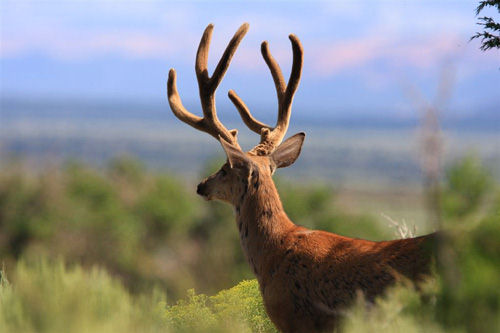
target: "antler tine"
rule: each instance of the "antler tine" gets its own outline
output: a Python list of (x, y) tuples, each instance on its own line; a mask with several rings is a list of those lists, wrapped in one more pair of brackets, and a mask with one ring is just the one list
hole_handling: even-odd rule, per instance
[(243, 121), (247, 126), (251, 130), (257, 133), (257, 134), (261, 134), (263, 128), (271, 128), (270, 126), (263, 123), (254, 118), (250, 112), (248, 108), (242, 100), (236, 93), (234, 90), (229, 90), (228, 96), (236, 107)]
[(249, 23), (243, 23), (234, 35), (225, 50), (218, 64), (215, 69), (213, 74), (211, 78), (211, 83), (213, 86), (214, 91), (220, 83), (228, 68), (230, 62), (239, 44), (247, 32), (249, 28)]
[(263, 41), (261, 45), (261, 52), (264, 59), (270, 70), (273, 80), (275, 84), (277, 96), (280, 103), (286, 88), (286, 84), (280, 67), (272, 55), (269, 50), (269, 46), (267, 41)]
[(301, 76), (301, 72), (303, 64), (303, 49), (299, 39), (293, 34), (288, 35), (292, 45), (293, 55), (293, 59), (292, 68), (286, 89), (283, 97), (282, 104), (280, 108), (280, 112), (277, 126), (281, 123), (286, 123), (285, 127), (286, 125), (284, 136), (288, 127), (291, 111), (291, 107), (293, 100), (294, 95), (298, 87), (300, 80)]
[[(199, 44), (196, 56), (195, 69), (200, 88), (202, 84), (205, 85), (209, 78), (207, 66), (209, 49), (213, 30), (213, 24), (209, 24), (205, 29)], [(200, 80), (204, 80), (201, 82), (200, 84)]]
[(204, 131), (202, 123), (203, 118), (194, 115), (185, 109), (178, 93), (176, 82), (176, 72), (173, 68), (169, 70), (169, 75), (167, 83), (167, 88), (168, 98), (169, 104), (175, 116), (183, 122), (184, 122), (199, 130)]
[(278, 119), (275, 127), (273, 128), (255, 119), (251, 114), (248, 108), (238, 95), (232, 90), (228, 92), (229, 97), (237, 109), (244, 123), (254, 132), (261, 134), (261, 142), (252, 150), (258, 154), (268, 154), (280, 144), (284, 137), (288, 128), (291, 112), (291, 106), (293, 101), (293, 97), (298, 87), (300, 80), (303, 61), (303, 51), (302, 46), (299, 40), (295, 35), (291, 34), (289, 38), (292, 44), (293, 56), (292, 70), (287, 84), (286, 84), (280, 67), (269, 51), (268, 41), (264, 41), (261, 46), (262, 55), (269, 68), (274, 81), (278, 100)]
[(225, 50), (212, 76), (209, 78), (207, 66), (209, 48), (214, 25), (209, 24), (205, 30), (201, 39), (197, 52), (195, 65), (195, 69), (198, 82), (200, 98), (204, 117), (202, 118), (195, 115), (186, 110), (182, 104), (176, 85), (176, 74), (174, 69), (170, 69), (167, 87), (169, 104), (175, 116), (182, 121), (195, 128), (211, 135), (218, 140), (222, 138), (227, 141), (239, 146), (236, 138), (237, 130), (227, 130), (219, 120), (216, 113), (215, 98), (215, 92), (222, 79), (239, 44), (248, 30), (249, 26), (246, 22), (240, 27), (231, 40)]

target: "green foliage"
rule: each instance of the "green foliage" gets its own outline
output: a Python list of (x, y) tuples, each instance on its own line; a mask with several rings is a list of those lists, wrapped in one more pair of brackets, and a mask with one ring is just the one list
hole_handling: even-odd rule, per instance
[[(50, 206), (50, 200), (53, 188), (49, 186), (38, 186), (32, 182), (32, 180), (17, 172), (6, 172), (0, 175), (0, 225), (6, 246), (9, 252), (16, 256), (20, 255), (24, 249), (33, 238), (45, 240), (52, 235), (54, 223), (51, 217), (57, 213), (57, 207)], [(5, 248), (0, 248), (0, 256), (5, 256)]]
[(446, 330), (433, 320), (433, 312), (436, 308), (432, 303), (437, 286), (435, 282), (430, 282), (419, 292), (405, 285), (400, 285), (388, 290), (385, 296), (377, 299), (374, 306), (367, 307), (366, 303), (363, 297), (359, 296), (355, 305), (347, 311), (343, 325), (343, 331), (347, 333), (370, 332), (384, 332), (388, 333), (393, 332), (445, 332)]
[[(180, 252), (185, 240), (189, 245), (190, 235), (199, 218), (199, 201), (187, 192), (184, 185), (168, 173), (157, 174), (145, 171), (137, 161), (129, 158), (113, 160), (105, 170), (97, 170), (73, 161), (60, 169), (44, 169), (38, 173), (26, 172), (21, 164), (5, 168), (0, 176), (0, 228), (2, 232), (0, 239), (0, 255), (8, 265), (22, 255), (27, 256), (42, 253), (54, 257), (62, 255), (70, 262), (82, 262), (86, 265), (99, 264), (105, 266), (112, 272), (122, 277), (127, 286), (134, 290), (139, 290), (153, 283), (160, 283), (174, 294), (180, 293), (190, 285), (186, 271), (165, 270), (169, 260), (176, 260), (176, 252)], [(158, 259), (159, 252), (164, 250), (167, 243), (172, 259), (165, 255)], [(177, 285), (176, 280), (186, 281), (186, 285)]]
[(266, 315), (257, 280), (248, 280), (241, 282), (236, 286), (228, 290), (223, 290), (211, 298), (211, 300), (214, 311), (221, 320), (226, 323), (227, 328), (231, 328), (230, 323), (240, 323), (249, 328), (253, 332), (275, 332), (276, 330)]
[(478, 224), (471, 228), (455, 231), (450, 235), (451, 261), (448, 268), (455, 272), (453, 280), (449, 281), (443, 278), (438, 300), (438, 306), (437, 313), (439, 321), (448, 327), (456, 328), (463, 327), (472, 332), (484, 332), (489, 331), (494, 327), (500, 328), (500, 199), (500, 192), (491, 208)]
[(256, 280), (243, 281), (236, 286), (210, 297), (203, 294), (196, 295), (193, 290), (189, 290), (187, 299), (178, 301), (176, 305), (167, 306), (161, 292), (157, 289), (152, 292), (132, 295), (116, 280), (110, 277), (104, 270), (94, 267), (88, 270), (77, 265), (67, 266), (60, 260), (35, 259), (37, 260), (20, 260), (11, 273), (12, 283), (7, 282), (3, 274), (0, 283), (0, 326), (5, 333), (24, 332), (54, 333), (63, 332), (170, 332), (276, 332), (264, 311)]
[(202, 294), (196, 295), (193, 289), (189, 290), (187, 300), (181, 300), (175, 305), (168, 308), (166, 312), (167, 323), (178, 332), (276, 332), (274, 327), (266, 315), (256, 280), (241, 281), (237, 286), (230, 289), (221, 291), (216, 295), (210, 297)]
[(109, 277), (107, 273), (95, 267), (87, 271), (78, 266), (66, 267), (61, 260), (52, 261), (44, 260), (36, 260), (32, 262), (21, 261), (17, 263), (13, 272), (13, 280), (11, 284), (4, 282), (0, 285), (0, 326), (5, 333), (30, 332), (48, 332), (52, 333), (81, 332), (165, 332), (165, 325), (163, 317), (164, 300), (159, 292), (141, 296), (131, 296), (119, 282)]
[(382, 229), (373, 217), (364, 215), (350, 215), (343, 212), (335, 205), (335, 196), (332, 188), (324, 185), (307, 186), (296, 184), (287, 183), (278, 179), (276, 182), (284, 208), (291, 220), (308, 228), (324, 230), (340, 234), (351, 237), (364, 238), (375, 240), (385, 238), (389, 235), (388, 230)]
[(185, 233), (192, 225), (192, 220), (196, 213), (194, 205), (190, 202), (188, 197), (185, 192), (181, 190), (181, 185), (171, 177), (161, 175), (157, 177), (150, 190), (139, 199), (137, 204), (136, 211), (144, 223), (147, 230), (152, 236), (155, 234), (163, 234), (171, 232), (176, 232)]
[[(478, 18), (479, 22), (477, 24), (484, 27), (484, 31), (478, 32), (473, 36), (472, 35), (471, 40), (477, 38), (481, 39), (481, 45), (480, 49), (484, 51), (494, 48), (500, 49), (500, 23), (496, 22), (492, 17), (488, 17), (484, 16)], [(476, 15), (478, 15), (487, 7), (497, 8), (498, 13), (500, 13), (500, 0), (483, 0), (485, 1), (480, 1), (478, 6), (476, 9)]]
[(480, 206), (488, 191), (491, 187), (492, 179), (487, 170), (483, 167), (478, 159), (471, 155), (469, 155), (454, 164), (446, 170), (446, 177), (443, 192), (443, 212), (447, 218), (462, 218), (469, 214), (476, 212)]

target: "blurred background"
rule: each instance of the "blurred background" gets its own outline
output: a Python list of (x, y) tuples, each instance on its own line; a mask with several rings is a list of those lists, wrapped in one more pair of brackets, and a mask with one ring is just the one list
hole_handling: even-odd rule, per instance
[[(254, 2), (87, 1), (1, 1), (0, 220), (0, 258), (8, 270), (19, 258), (43, 255), (89, 266), (99, 263), (135, 293), (159, 284), (173, 300), (185, 295), (187, 287), (211, 294), (252, 276), (242, 256), (231, 208), (217, 203), (206, 203), (195, 195), (195, 185), (225, 160), (219, 145), (214, 139), (181, 123), (172, 114), (166, 100), (166, 81), (169, 68), (177, 69), (179, 92), (186, 107), (193, 113), (201, 114), (194, 70), (195, 55), (202, 32), (209, 22), (215, 25), (208, 65), (213, 69), (231, 36), (243, 22), (250, 22), (250, 30), (237, 51), (217, 94), (218, 114), (228, 128), (239, 128), (242, 147), (249, 149), (259, 141), (242, 123), (226, 95), (230, 88), (238, 92), (258, 119), (274, 124), (278, 106), (272, 79), (260, 53), (260, 43), (265, 39), (287, 78), (293, 57), (287, 34), (296, 33), (305, 48), (302, 81), (295, 97), (288, 136), (302, 130), (308, 133), (301, 156), (294, 166), (278, 172), (276, 181), (288, 213), (296, 223), (349, 236), (379, 240), (396, 238), (394, 223), (407, 226), (418, 235), (436, 230), (436, 208), (447, 221), (479, 221), (499, 206), (497, 183), (500, 178), (500, 54), (498, 50), (480, 51), (480, 40), (469, 40), (477, 30), (476, 1), (424, 1)], [(425, 199), (434, 183), (441, 187), (441, 207), (430, 209)], [(487, 8), (484, 14), (497, 12)]]

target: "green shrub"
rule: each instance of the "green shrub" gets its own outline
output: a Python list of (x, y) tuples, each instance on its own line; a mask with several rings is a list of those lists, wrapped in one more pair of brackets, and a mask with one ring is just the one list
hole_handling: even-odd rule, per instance
[(244, 281), (230, 289), (221, 291), (216, 296), (196, 295), (193, 290), (189, 290), (187, 299), (178, 301), (176, 305), (167, 306), (164, 297), (157, 289), (150, 293), (131, 295), (120, 282), (112, 278), (103, 270), (96, 267), (86, 270), (77, 265), (66, 266), (62, 260), (49, 260), (44, 258), (35, 260), (20, 260), (10, 274), (12, 282), (8, 283), (2, 271), (0, 275), (0, 327), (4, 333), (25, 332), (75, 333), (82, 332), (207, 332), (276, 332), (265, 313), (256, 280)]
[(66, 267), (61, 260), (51, 261), (43, 259), (30, 262), (20, 260), (12, 273), (12, 283), (2, 282), (0, 288), (0, 326), (5, 333), (30, 332), (48, 332), (52, 333), (81, 332), (165, 332), (165, 325), (163, 317), (164, 300), (159, 292), (141, 296), (131, 296), (119, 282), (113, 279), (103, 270), (96, 268), (87, 271), (78, 266)]
[(446, 218), (451, 219), (462, 218), (469, 214), (476, 212), (480, 206), (487, 192), (491, 189), (492, 179), (488, 171), (482, 165), (480, 160), (476, 157), (472, 155), (468, 155), (450, 166), (445, 173), (445, 182), (443, 192), (443, 212)]
[(222, 291), (215, 295), (210, 297), (202, 294), (196, 295), (193, 289), (189, 290), (187, 300), (181, 300), (175, 305), (167, 308), (166, 315), (167, 323), (177, 331), (184, 332), (277, 332), (268, 318), (265, 312), (257, 281), (255, 280), (241, 281), (237, 286), (230, 289)]
[(313, 229), (318, 229), (336, 233), (349, 237), (364, 238), (374, 240), (381, 239), (388, 234), (387, 230), (383, 230), (373, 217), (365, 215), (352, 215), (342, 212), (335, 203), (335, 193), (331, 187), (323, 185), (306, 185), (292, 184), (278, 179), (276, 182), (283, 204), (285, 210), (292, 221), (297, 224)]
[(463, 228), (450, 232), (450, 251), (452, 260), (448, 269), (452, 270), (454, 278), (450, 281), (442, 279), (442, 285), (438, 297), (437, 317), (440, 322), (447, 327), (454, 328), (464, 328), (470, 332), (487, 332), (500, 327), (500, 196), (499, 192), (496, 200), (488, 213), (477, 222), (473, 220), (469, 221), (468, 228)]
[[(184, 266), (177, 254), (193, 244), (189, 234), (200, 217), (199, 201), (194, 199), (195, 194), (188, 194), (184, 185), (168, 173), (154, 173), (145, 171), (137, 161), (129, 158), (120, 158), (110, 162), (106, 169), (100, 170), (75, 162), (67, 163), (63, 168), (48, 168), (35, 172), (26, 170), (21, 163), (4, 168), (0, 174), (0, 255), (8, 267), (20, 257), (43, 254), (54, 257), (61, 255), (70, 262), (80, 262), (86, 265), (98, 264), (104, 266), (114, 274), (120, 276), (129, 288), (135, 291), (146, 288), (153, 283), (160, 283), (174, 294), (179, 294), (192, 284), (193, 280), (186, 279), (188, 273), (177, 270), (165, 270), (167, 257), (158, 258), (159, 251), (169, 252)], [(178, 284), (174, 281), (187, 281), (187, 285)]]
[[(446, 330), (434, 321), (433, 311), (436, 309), (432, 302), (437, 287), (436, 283), (431, 281), (423, 288), (424, 290), (419, 293), (410, 287), (402, 285), (396, 286), (391, 289), (382, 297), (377, 298), (375, 305), (367, 306), (364, 298), (359, 295), (355, 305), (346, 312), (343, 323), (343, 332), (350, 333), (357, 333), (364, 332), (368, 333), (375, 332), (395, 333), (402, 332), (445, 332)], [(425, 296), (421, 295), (423, 291)]]

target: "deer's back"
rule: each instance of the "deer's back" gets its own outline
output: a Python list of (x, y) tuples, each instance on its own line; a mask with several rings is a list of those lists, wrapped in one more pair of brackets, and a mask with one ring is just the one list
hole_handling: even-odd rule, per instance
[(313, 231), (298, 227), (295, 231), (289, 234), (284, 241), (276, 256), (271, 259), (259, 278), (261, 289), (266, 307), (271, 318), (282, 331), (309, 331), (313, 328), (319, 330), (331, 328), (337, 320), (338, 314), (353, 301), (357, 292), (361, 291), (368, 300), (372, 300), (397, 280), (404, 277), (416, 283), (422, 281), (430, 272), (430, 261), (434, 234), (408, 239), (379, 242), (348, 238), (322, 231)]

